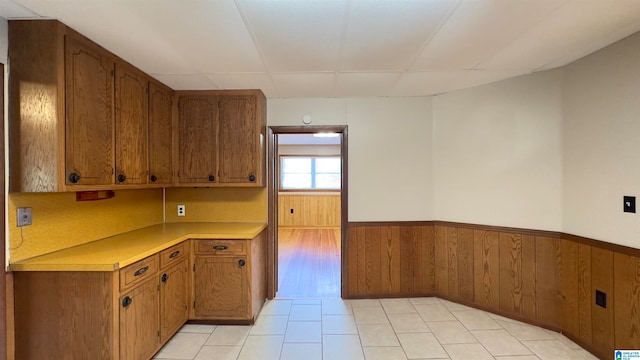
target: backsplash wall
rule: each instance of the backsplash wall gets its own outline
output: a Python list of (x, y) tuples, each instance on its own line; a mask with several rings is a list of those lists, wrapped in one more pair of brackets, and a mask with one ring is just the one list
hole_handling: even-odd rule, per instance
[[(176, 222), (206, 222), (210, 221), (229, 222), (267, 222), (267, 203), (268, 193), (266, 187), (262, 188), (166, 188), (165, 206), (167, 223)], [(177, 217), (177, 208), (180, 204), (185, 205), (185, 217)]]
[[(8, 252), (10, 263), (122, 233), (162, 222), (162, 189), (149, 189), (147, 190), (128, 190), (116, 191), (114, 198), (96, 201), (76, 202), (74, 192), (64, 193), (9, 193), (8, 216), (9, 246)], [(16, 211), (17, 207), (32, 207), (33, 224), (20, 228), (16, 226)]]

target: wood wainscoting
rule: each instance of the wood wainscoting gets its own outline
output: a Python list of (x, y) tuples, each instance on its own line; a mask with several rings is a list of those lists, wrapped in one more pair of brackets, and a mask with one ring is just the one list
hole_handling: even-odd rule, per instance
[[(636, 349), (640, 347), (640, 250), (586, 238), (555, 232), (435, 221), (431, 222), (393, 222), (349, 223), (346, 253), (347, 293), (343, 294), (345, 298), (429, 296), (433, 295), (561, 332), (600, 358), (611, 358), (614, 349)], [(596, 290), (606, 293), (606, 308), (595, 304)]]
[(341, 192), (320, 192), (316, 193), (304, 192), (280, 192), (278, 195), (278, 226), (282, 228), (340, 228), (341, 224)]

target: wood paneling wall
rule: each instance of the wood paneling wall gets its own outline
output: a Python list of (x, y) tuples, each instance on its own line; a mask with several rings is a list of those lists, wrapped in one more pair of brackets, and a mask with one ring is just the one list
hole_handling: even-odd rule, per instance
[(341, 196), (339, 192), (333, 193), (318, 193), (320, 194), (288, 192), (290, 193), (280, 193), (278, 196), (278, 222), (280, 227), (302, 227), (306, 228), (323, 227), (340, 227), (341, 221)]
[(428, 223), (410, 223), (406, 224), (394, 223), (368, 223), (364, 224), (350, 223), (348, 227), (348, 253), (342, 255), (347, 257), (347, 293), (342, 296), (347, 298), (388, 297), (429, 296), (434, 294), (434, 258), (433, 227)]
[[(360, 298), (434, 295), (562, 332), (600, 358), (610, 358), (615, 349), (632, 349), (640, 347), (640, 250), (561, 233), (444, 222), (403, 222), (399, 223), (349, 223), (346, 249), (348, 292), (344, 297)], [(607, 293), (606, 309), (595, 304), (596, 289)]]

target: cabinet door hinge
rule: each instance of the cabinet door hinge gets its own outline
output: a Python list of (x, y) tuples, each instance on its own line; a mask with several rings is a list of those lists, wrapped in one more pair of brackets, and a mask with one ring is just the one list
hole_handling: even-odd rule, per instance
[(188, 310), (188, 307), (185, 303), (185, 310)]
[(195, 310), (196, 303), (195, 299), (193, 302), (193, 307)]
[(196, 270), (196, 266), (197, 265), (193, 264), (193, 269), (194, 273)]
[(158, 283), (157, 288), (158, 293), (160, 290), (160, 286)]
[(156, 336), (160, 337), (161, 335), (159, 330), (157, 333), (158, 335)]

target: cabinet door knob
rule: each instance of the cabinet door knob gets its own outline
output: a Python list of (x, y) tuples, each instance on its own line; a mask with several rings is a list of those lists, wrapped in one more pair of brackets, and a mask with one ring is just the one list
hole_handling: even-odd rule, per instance
[(157, 177), (156, 175), (151, 175), (150, 177), (150, 181), (152, 182), (156, 182), (158, 178)]
[(125, 181), (126, 180), (126, 176), (123, 174), (118, 174), (117, 179), (117, 181), (121, 183)]
[(135, 275), (136, 277), (141, 275), (145, 273), (149, 268), (149, 266), (144, 266), (146, 267), (143, 267), (138, 270), (134, 273), (134, 277)]
[(169, 279), (169, 275), (165, 273), (164, 273), (161, 278), (161, 280), (163, 283), (167, 283), (165, 282)]
[(210, 182), (214, 182), (215, 180), (215, 176), (213, 175), (209, 175), (208, 177), (208, 181)]
[(122, 300), (122, 304), (123, 308), (126, 308), (131, 305), (132, 301), (132, 298), (128, 296), (127, 296)]
[(248, 178), (250, 182), (254, 182), (256, 179), (255, 175), (251, 174)]
[(72, 172), (69, 176), (68, 178), (70, 182), (74, 184), (79, 182), (81, 178), (81, 177), (78, 173), (74, 172)]
[(213, 246), (213, 249), (218, 251), (227, 250), (228, 248), (228, 246), (224, 245), (215, 245), (217, 246)]
[(244, 259), (240, 259), (238, 262), (238, 265), (241, 267), (245, 266), (246, 262)]

